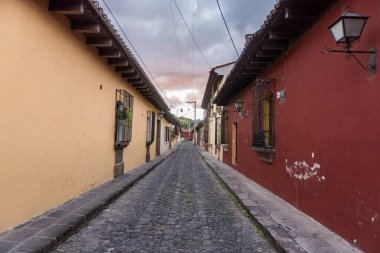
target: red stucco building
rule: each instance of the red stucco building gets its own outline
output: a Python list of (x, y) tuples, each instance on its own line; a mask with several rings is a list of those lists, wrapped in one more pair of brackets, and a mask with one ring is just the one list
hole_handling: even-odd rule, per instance
[[(346, 53), (321, 54), (325, 47), (338, 49), (328, 28), (345, 11), (358, 13), (369, 17), (359, 42), (353, 45), (352, 50), (367, 50), (380, 47), (380, 0), (343, 0), (339, 1), (317, 0), (281, 0), (275, 7), (259, 31), (251, 36), (247, 36), (248, 42), (236, 64), (228, 76), (215, 101), (219, 106), (225, 106), (225, 134), (229, 135), (228, 146), (223, 155), (224, 162), (263, 186), (330, 229), (367, 252), (379, 252), (380, 247), (380, 88), (379, 71), (367, 71), (352, 58), (346, 60)], [(367, 66), (370, 56), (366, 54), (356, 54), (357, 59)], [(238, 99), (244, 102), (240, 113), (236, 112), (235, 103)]]
[(189, 129), (181, 128), (180, 131), (180, 136), (181, 140), (192, 141), (193, 139), (193, 129)]

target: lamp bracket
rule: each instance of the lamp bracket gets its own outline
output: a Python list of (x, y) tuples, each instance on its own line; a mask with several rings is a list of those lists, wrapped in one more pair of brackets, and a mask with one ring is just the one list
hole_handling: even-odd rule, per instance
[[(321, 52), (322, 54), (337, 53), (345, 53), (346, 55), (346, 59), (354, 58), (357, 63), (365, 70), (372, 73), (373, 74), (376, 70), (376, 49), (374, 48), (369, 49), (371, 50), (350, 50), (350, 47), (345, 50), (333, 49), (325, 47), (323, 52), (322, 50)], [(369, 62), (367, 66), (366, 66), (354, 55), (356, 54), (369, 54)]]
[(244, 111), (240, 110), (241, 111), (236, 110), (232, 112), (238, 112), (239, 116), (242, 118), (249, 116), (248, 115), (248, 111)]

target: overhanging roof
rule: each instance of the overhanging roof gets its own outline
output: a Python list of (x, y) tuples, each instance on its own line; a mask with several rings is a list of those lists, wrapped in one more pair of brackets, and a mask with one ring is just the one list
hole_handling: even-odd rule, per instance
[(164, 114), (164, 118), (169, 122), (174, 125), (178, 125), (179, 127), (180, 123), (177, 117), (171, 113), (169, 112), (167, 112)]
[(207, 109), (208, 103), (210, 100), (213, 94), (212, 93), (212, 87), (217, 85), (219, 81), (225, 76), (217, 73), (216, 69), (228, 66), (229, 65), (233, 64), (236, 62), (231, 62), (226, 64), (225, 64), (212, 68), (209, 73), (209, 77), (207, 83), (202, 101), (201, 107), (204, 109)]
[(223, 86), (217, 95), (214, 102), (220, 106), (226, 105), (232, 98), (244, 89), (258, 77), (262, 75), (268, 67), (278, 60), (301, 36), (305, 32), (316, 22), (323, 13), (335, 0), (279, 0), (260, 29), (254, 34), (252, 34), (252, 38), (243, 51), (231, 72), (227, 77)]
[(107, 59), (108, 64), (114, 67), (116, 72), (118, 73), (126, 80), (147, 100), (157, 108), (162, 111), (168, 112), (170, 109), (155, 87), (147, 76), (137, 60), (128, 48), (96, 0), (49, 0), (49, 11), (65, 15), (71, 22), (71, 30), (75, 32), (83, 34), (86, 38), (87, 45), (98, 49), (98, 56)]

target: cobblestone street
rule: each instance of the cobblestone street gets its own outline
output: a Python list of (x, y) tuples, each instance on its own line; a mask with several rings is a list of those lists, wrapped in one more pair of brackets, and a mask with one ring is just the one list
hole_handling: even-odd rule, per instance
[(92, 220), (76, 234), (71, 237), (56, 249), (56, 252), (177, 252), (274, 252), (269, 243), (258, 234), (253, 226), (233, 202), (226, 191), (219, 184), (191, 143), (185, 143), (180, 145), (173, 154), (153, 171), (112, 204), (98, 216)]

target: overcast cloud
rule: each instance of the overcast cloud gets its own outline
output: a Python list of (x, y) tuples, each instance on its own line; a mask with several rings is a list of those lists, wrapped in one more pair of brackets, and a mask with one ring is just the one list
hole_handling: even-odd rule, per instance
[[(183, 114), (193, 117), (192, 110), (189, 110), (186, 101), (196, 101), (199, 109), (202, 100), (210, 69), (199, 52), (190, 35), (175, 5), (173, 0), (105, 0), (130, 40), (147, 66), (164, 93), (163, 97), (175, 108), (184, 108)], [(217, 5), (216, 0), (176, 0), (191, 30), (194, 24), (194, 35), (209, 64), (213, 67), (237, 60), (236, 54), (225, 27)], [(244, 35), (258, 30), (275, 4), (275, 0), (218, 0), (238, 51), (240, 53), (244, 46)], [(201, 110), (197, 110), (197, 118), (201, 118)], [(100, 5), (104, 6), (103, 0), (99, 0)], [(175, 23), (172, 19), (171, 4)], [(177, 36), (178, 46), (177, 46), (174, 25)], [(103, 8), (107, 14), (107, 9)], [(112, 17), (108, 15), (113, 22)]]

